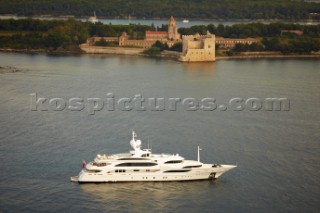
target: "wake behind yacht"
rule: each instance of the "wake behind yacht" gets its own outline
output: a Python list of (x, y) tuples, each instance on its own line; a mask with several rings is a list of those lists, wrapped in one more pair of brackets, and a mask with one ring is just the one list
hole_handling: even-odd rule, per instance
[(71, 181), (82, 183), (91, 182), (124, 182), (147, 181), (184, 181), (195, 180), (216, 179), (229, 170), (236, 168), (236, 165), (205, 164), (200, 162), (200, 149), (198, 146), (198, 160), (186, 160), (178, 154), (153, 154), (150, 149), (141, 149), (141, 140), (136, 139), (136, 134), (132, 131), (132, 138), (130, 144), (133, 150), (128, 153), (115, 154), (111, 155), (102, 155), (98, 154), (94, 160), (83, 167), (78, 176), (71, 177)]

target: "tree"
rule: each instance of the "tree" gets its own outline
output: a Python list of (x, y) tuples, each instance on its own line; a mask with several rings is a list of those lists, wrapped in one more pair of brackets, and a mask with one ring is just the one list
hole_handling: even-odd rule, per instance
[(106, 40), (102, 38), (101, 39), (93, 44), (96, 46), (107, 46), (108, 44)]
[(144, 53), (150, 56), (152, 56), (159, 55), (161, 51), (160, 48), (152, 46), (152, 47), (144, 51)]
[(241, 43), (237, 43), (233, 49), (234, 51), (239, 52), (246, 52), (248, 49), (247, 45)]
[(166, 49), (168, 49), (168, 46), (165, 44), (164, 44), (158, 40), (151, 46), (154, 47), (159, 48), (161, 52), (162, 51)]
[(175, 43), (172, 47), (169, 48), (169, 50), (178, 52), (182, 52), (182, 44), (180, 41), (179, 43)]

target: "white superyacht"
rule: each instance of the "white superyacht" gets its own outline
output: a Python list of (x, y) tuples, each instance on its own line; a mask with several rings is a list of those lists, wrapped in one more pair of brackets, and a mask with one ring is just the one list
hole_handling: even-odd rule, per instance
[(200, 149), (198, 146), (198, 160), (186, 160), (178, 154), (153, 154), (150, 149), (141, 149), (141, 140), (136, 139), (136, 134), (132, 131), (132, 137), (130, 144), (133, 150), (128, 153), (115, 154), (107, 156), (98, 154), (93, 161), (85, 165), (83, 169), (80, 172), (78, 176), (71, 177), (71, 181), (82, 183), (114, 182), (154, 181), (186, 181), (195, 180), (216, 179), (226, 172), (237, 167), (238, 166), (233, 165), (209, 164), (200, 163)]

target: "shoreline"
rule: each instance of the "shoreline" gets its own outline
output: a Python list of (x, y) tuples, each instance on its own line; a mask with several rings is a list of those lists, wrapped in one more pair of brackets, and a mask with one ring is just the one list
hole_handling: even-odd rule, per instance
[[(262, 18), (258, 19), (236, 18), (225, 19), (223, 18), (207, 19), (209, 18), (195, 18), (177, 17), (176, 19), (180, 21), (186, 19), (190, 21), (203, 21), (224, 22), (280, 22), (297, 23), (295, 22), (302, 23), (307, 23), (311, 21), (308, 19), (280, 19), (276, 18), (270, 19), (264, 19)], [(18, 19), (25, 19), (29, 18), (36, 19), (46, 19), (50, 20), (55, 19), (65, 19), (72, 18), (80, 20), (85, 19), (87, 19), (91, 16), (76, 16), (65, 14), (67, 15), (44, 15), (24, 16), (22, 15), (20, 16), (16, 14), (0, 14), (0, 19), (11, 19), (9, 18)], [(161, 21), (167, 21), (167, 17), (149, 17), (151, 18), (144, 17), (140, 17), (130, 16), (131, 21), (132, 20), (140, 20)], [(114, 16), (100, 16), (97, 18), (101, 19), (114, 20), (128, 20), (127, 16), (122, 17)], [(313, 20), (313, 23), (318, 24), (320, 24), (320, 20)]]
[[(122, 53), (116, 52), (118, 53), (107, 52), (109, 53), (96, 52), (74, 51), (51, 51), (43, 49), (16, 49), (4, 48), (0, 48), (0, 52), (15, 53), (38, 54), (42, 54), (44, 53), (50, 55), (104, 55), (115, 56), (119, 55), (132, 56), (139, 56), (151, 58), (158, 58), (178, 61), (179, 52), (169, 51), (164, 51), (159, 55), (152, 55), (152, 56), (144, 54), (140, 52), (136, 52), (128, 53), (129, 52)], [(278, 58), (293, 58), (291, 59), (298, 58), (320, 58), (320, 54), (312, 54), (308, 55), (294, 54), (290, 55), (276, 54), (265, 54), (263, 51), (259, 54), (249, 54), (230, 56), (216, 56), (216, 61), (222, 60), (241, 59), (262, 59), (269, 58), (267, 59)]]
[(293, 58), (291, 59), (298, 58), (319, 58), (320, 60), (320, 55), (301, 55), (297, 54), (287, 55), (280, 54), (270, 55), (265, 55), (261, 54), (263, 55), (247, 55), (229, 56), (216, 56), (216, 61), (221, 60), (239, 59), (263, 59), (267, 58), (271, 59), (280, 58)]
[(47, 54), (67, 55), (77, 55), (84, 54), (84, 52), (80, 51), (52, 51), (44, 49), (18, 49), (4, 48), (0, 48), (0, 52), (18, 53), (36, 54), (44, 53)]

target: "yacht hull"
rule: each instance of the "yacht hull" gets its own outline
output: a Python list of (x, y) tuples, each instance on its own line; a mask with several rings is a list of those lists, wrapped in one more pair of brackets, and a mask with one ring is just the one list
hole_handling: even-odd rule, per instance
[(82, 183), (95, 183), (118, 182), (155, 182), (178, 181), (190, 181), (201, 180), (216, 179), (226, 172), (237, 167), (233, 165), (219, 165), (219, 167), (212, 168), (208, 169), (193, 169), (189, 171), (185, 172), (173, 172), (167, 173), (162, 171), (152, 172), (145, 172), (133, 173), (129, 172), (123, 173), (100, 173), (94, 174), (86, 173), (85, 171), (81, 171), (78, 176), (71, 177), (71, 181)]

